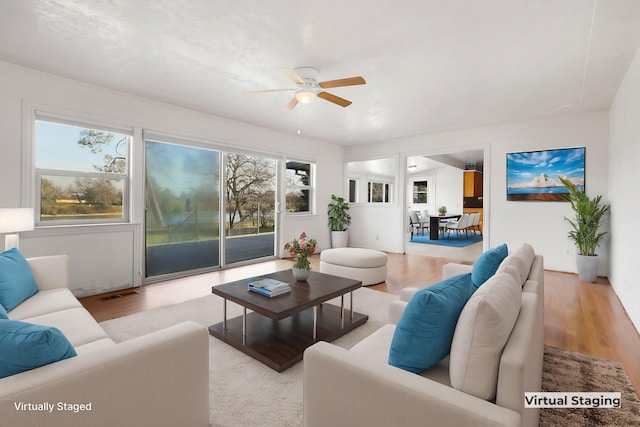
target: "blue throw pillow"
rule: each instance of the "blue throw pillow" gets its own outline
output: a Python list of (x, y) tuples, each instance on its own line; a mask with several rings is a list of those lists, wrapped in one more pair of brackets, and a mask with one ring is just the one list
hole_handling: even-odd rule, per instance
[(420, 290), (411, 299), (397, 325), (392, 340), (389, 357), (389, 364), (411, 372), (417, 373), (429, 368), (437, 363), (449, 354), (457, 320), (465, 304), (475, 290), (471, 282), (471, 272), (451, 277), (437, 284)]
[(473, 285), (477, 288), (493, 276), (502, 262), (508, 255), (507, 244), (503, 244), (495, 248), (490, 249), (482, 254), (480, 258), (475, 263), (472, 270), (471, 277)]
[(56, 328), (31, 324), (23, 322), (10, 320), (0, 320), (0, 378), (2, 378), (62, 360), (78, 355), (75, 350), (61, 331)]
[(2, 305), (0, 303), (0, 320), (7, 319), (8, 319), (8, 315), (6, 311)]
[(0, 254), (0, 303), (6, 311), (10, 311), (25, 300), (38, 292), (38, 288), (28, 263), (21, 253), (15, 248), (14, 248)]

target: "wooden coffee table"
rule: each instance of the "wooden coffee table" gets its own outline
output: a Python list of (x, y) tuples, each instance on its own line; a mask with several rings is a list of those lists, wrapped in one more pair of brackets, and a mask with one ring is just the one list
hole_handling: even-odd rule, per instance
[[(212, 293), (223, 298), (224, 321), (208, 328), (210, 334), (263, 363), (275, 370), (281, 372), (302, 360), (304, 350), (318, 341), (333, 341), (368, 321), (368, 315), (353, 312), (353, 291), (361, 287), (362, 282), (312, 271), (306, 282), (296, 282), (290, 269), (261, 276), (279, 280), (291, 284), (292, 292), (271, 298), (247, 290), (249, 278), (212, 287)], [(243, 306), (243, 315), (232, 319), (227, 319), (227, 300)], [(341, 297), (341, 307), (323, 303), (337, 297)], [(349, 309), (344, 308), (344, 296), (351, 292)]]

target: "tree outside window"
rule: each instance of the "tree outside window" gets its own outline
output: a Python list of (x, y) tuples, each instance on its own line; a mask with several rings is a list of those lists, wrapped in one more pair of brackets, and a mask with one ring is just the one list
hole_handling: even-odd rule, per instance
[(312, 205), (313, 195), (313, 182), (314, 164), (306, 162), (294, 161), (286, 161), (286, 213), (311, 213), (313, 209)]
[(390, 200), (391, 188), (391, 184), (382, 182), (368, 182), (368, 203), (389, 203), (391, 199)]
[[(274, 160), (241, 154), (231, 153), (226, 155), (225, 168), (226, 184), (226, 219), (230, 234), (246, 234), (246, 229), (258, 229), (263, 232), (274, 230), (275, 190), (276, 169)], [(237, 232), (232, 230), (243, 228)]]
[(425, 179), (424, 181), (413, 181), (413, 203), (416, 204), (420, 204), (420, 203), (424, 204), (428, 203), (428, 183)]
[(36, 183), (39, 194), (37, 211), (40, 215), (37, 219), (39, 224), (78, 224), (112, 222), (125, 222), (128, 218), (126, 209), (128, 177), (127, 169), (128, 153), (131, 136), (127, 134), (97, 129), (90, 127), (76, 126), (37, 119), (35, 125)]

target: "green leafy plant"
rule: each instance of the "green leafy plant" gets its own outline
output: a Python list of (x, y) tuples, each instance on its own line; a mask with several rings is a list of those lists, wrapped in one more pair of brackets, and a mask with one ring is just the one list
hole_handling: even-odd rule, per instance
[(565, 220), (574, 228), (567, 235), (573, 240), (577, 247), (580, 255), (589, 256), (596, 256), (595, 251), (607, 233), (599, 231), (603, 217), (610, 209), (609, 205), (601, 204), (602, 194), (590, 199), (583, 190), (579, 190), (575, 184), (565, 177), (559, 177), (562, 184), (568, 190), (569, 194), (565, 195), (565, 199), (569, 201), (575, 214), (574, 220), (566, 217)]
[(331, 231), (345, 231), (350, 223), (351, 222), (351, 218), (348, 212), (349, 206), (343, 197), (338, 197), (335, 195), (331, 196), (333, 203), (328, 204), (328, 223)]
[(446, 206), (441, 206), (438, 208), (438, 212), (442, 215), (445, 215), (447, 213), (447, 209)]

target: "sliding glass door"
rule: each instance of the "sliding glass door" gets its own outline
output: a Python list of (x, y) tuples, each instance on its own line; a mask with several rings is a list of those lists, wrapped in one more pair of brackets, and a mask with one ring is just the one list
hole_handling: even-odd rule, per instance
[(220, 152), (206, 149), (146, 140), (146, 214), (145, 227), (146, 249), (146, 277), (150, 277), (198, 269), (214, 267), (220, 265), (219, 241), (220, 219), (219, 209), (220, 203)]
[(276, 160), (267, 158), (235, 153), (225, 153), (224, 157), (225, 171), (225, 264), (228, 264), (266, 257), (275, 256), (276, 200)]
[(178, 274), (189, 271), (223, 267), (229, 264), (276, 256), (276, 192), (277, 160), (259, 156), (210, 149), (200, 146), (162, 142), (149, 137), (145, 142), (146, 165), (145, 216), (146, 261), (146, 278)]

